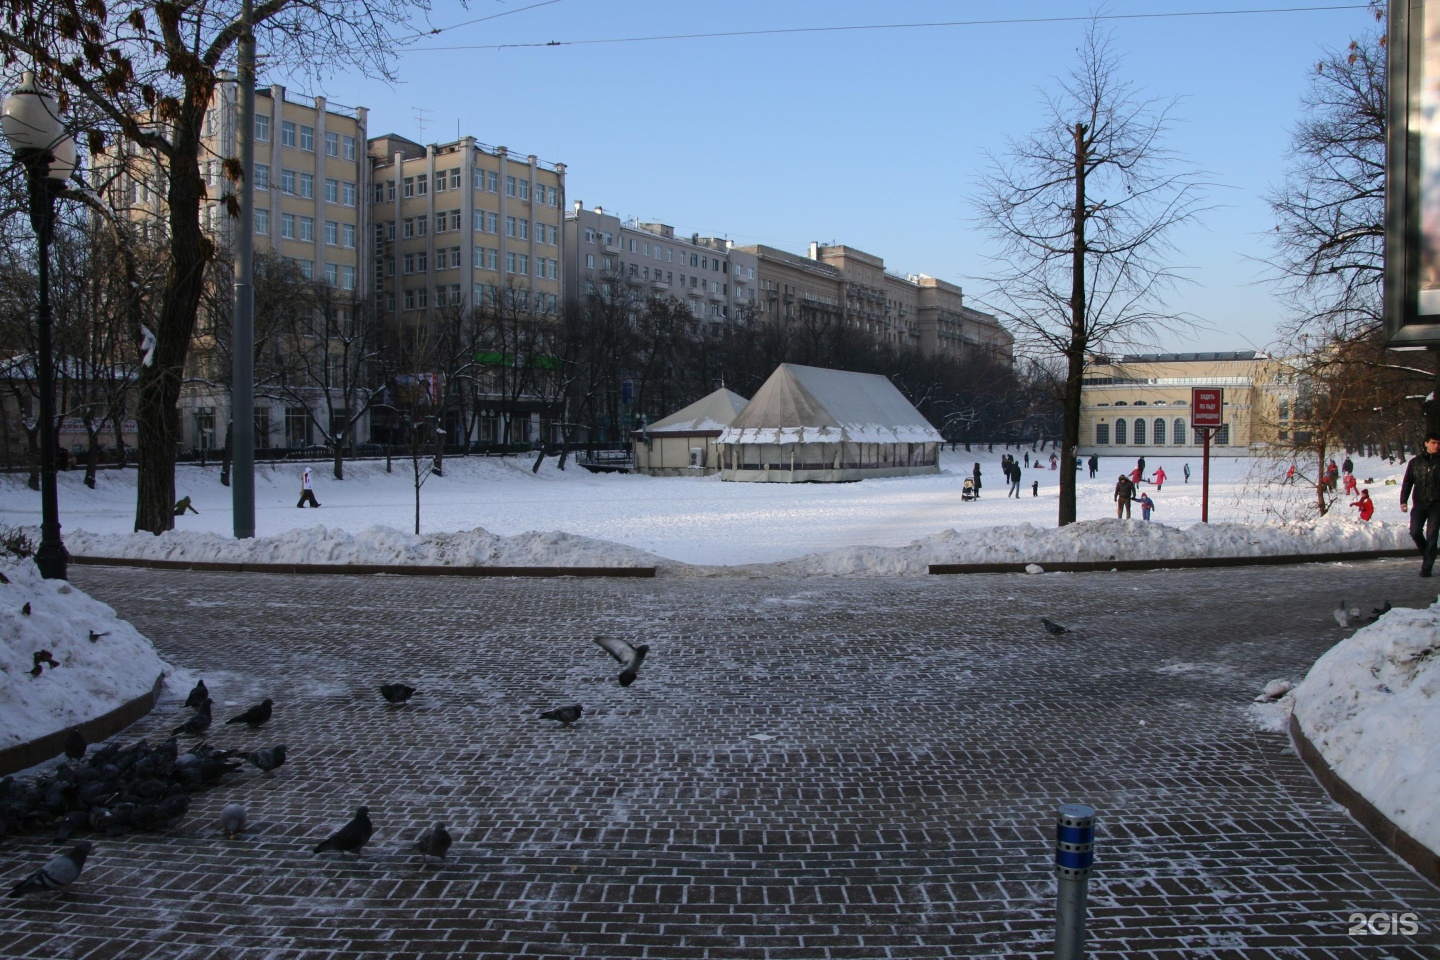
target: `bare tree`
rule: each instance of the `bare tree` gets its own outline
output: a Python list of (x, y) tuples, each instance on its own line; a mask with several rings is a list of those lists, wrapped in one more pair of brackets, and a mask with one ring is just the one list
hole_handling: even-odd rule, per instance
[(1088, 27), (1078, 63), (1046, 102), (1050, 119), (1042, 129), (1012, 144), (1005, 159), (992, 158), (992, 170), (981, 177), (976, 203), (982, 227), (998, 242), (992, 308), (1013, 324), (1030, 350), (1061, 354), (1067, 363), (1063, 385), (1062, 460), (1058, 521), (1062, 526), (1076, 520), (1074, 458), (1078, 447), (1082, 376), (1089, 351), (1140, 338), (1143, 327), (1171, 325), (1179, 319), (1164, 307), (1163, 297), (1180, 277), (1168, 261), (1173, 229), (1197, 218), (1203, 209), (1199, 175), (1163, 145), (1174, 103), (1139, 98), (1131, 85), (1118, 77), (1119, 58), (1093, 23)]

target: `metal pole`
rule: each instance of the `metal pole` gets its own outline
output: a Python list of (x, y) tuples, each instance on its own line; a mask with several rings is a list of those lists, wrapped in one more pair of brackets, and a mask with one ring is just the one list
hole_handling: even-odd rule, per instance
[(1056, 838), (1057, 911), (1054, 960), (1083, 960), (1088, 879), (1092, 870), (1095, 815), (1094, 808), (1081, 804), (1065, 804), (1060, 807), (1057, 815)]
[(49, 293), (49, 257), (55, 213), (55, 195), (60, 186), (49, 179), (49, 169), (54, 157), (49, 151), (17, 151), (17, 157), (26, 167), (30, 202), (29, 214), (38, 241), (37, 378), (39, 397), (40, 466), (42, 511), (41, 540), (34, 558), (42, 577), (48, 579), (66, 579), (68, 574), (68, 553), (61, 541), (56, 470), (57, 441), (53, 376), (52, 321)]
[(232, 367), (232, 401), (231, 405), (233, 450), (232, 494), (233, 532), (237, 539), (251, 538), (255, 535), (253, 351), (253, 258), (255, 45), (252, 24), (252, 0), (245, 0), (242, 13), (242, 30), (238, 48), (238, 102), (237, 139), (243, 173), (240, 189), (240, 221), (236, 236), (236, 265)]
[(1203, 435), (1202, 480), (1202, 523), (1208, 523), (1208, 499), (1210, 472), (1210, 444), (1212, 431), (1208, 428), (1201, 428)]

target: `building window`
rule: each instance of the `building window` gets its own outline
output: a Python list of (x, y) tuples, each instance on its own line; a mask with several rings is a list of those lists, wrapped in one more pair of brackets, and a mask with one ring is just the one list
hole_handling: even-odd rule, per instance
[(270, 169), (268, 165), (262, 164), (255, 164), (255, 188), (258, 190), (268, 190), (270, 187)]
[(1229, 425), (1227, 424), (1215, 430), (1212, 442), (1214, 445), (1221, 446), (1228, 445), (1229, 435)]
[(422, 196), (427, 195), (428, 191), (428, 174), (421, 174), (416, 177), (416, 196)]
[(529, 256), (525, 254), (519, 254), (517, 258), (517, 268), (515, 272), (520, 275), (529, 275)]
[(267, 115), (257, 115), (255, 117), (254, 135), (256, 140), (260, 142), (269, 142), (271, 137), (271, 117)]
[(342, 246), (349, 249), (354, 249), (356, 245), (356, 233), (357, 229), (355, 224), (342, 224)]
[(341, 288), (347, 291), (353, 291), (356, 286), (356, 267), (347, 265), (341, 267)]
[(1095, 431), (1095, 441), (1097, 445), (1109, 445), (1109, 425), (1105, 423), (1096, 424)]
[(1127, 421), (1122, 418), (1116, 420), (1115, 427), (1115, 443), (1118, 445), (1123, 445), (1127, 443)]
[(512, 216), (506, 216), (506, 228), (505, 232), (507, 237), (516, 237), (516, 218)]
[(453, 231), (459, 231), (461, 228), (461, 211), (457, 209), (450, 212), (450, 229)]
[(314, 223), (314, 219), (309, 217), (299, 217), (299, 239), (304, 242), (313, 243), (315, 238)]
[(1155, 446), (1159, 446), (1164, 445), (1166, 441), (1166, 421), (1162, 418), (1155, 418), (1153, 425), (1153, 433), (1152, 440)]
[(517, 178), (513, 176), (506, 176), (506, 195), (510, 197), (515, 197), (517, 192)]
[(587, 269), (594, 269), (595, 265), (595, 254), (586, 254), (586, 265)]
[(1175, 445), (1184, 445), (1186, 441), (1186, 429), (1185, 420), (1180, 418), (1176, 418), (1173, 423), (1173, 430), (1172, 443)]
[(586, 227), (584, 233), (584, 239), (586, 243), (593, 244), (596, 240), (596, 235), (594, 229)]
[(440, 233), (445, 232), (448, 219), (445, 212), (441, 211), (435, 213), (435, 232)]
[(328, 262), (325, 266), (325, 281), (332, 287), (338, 286), (338, 265)]
[(493, 234), (498, 234), (498, 212), (487, 211), (485, 214), (486, 226), (486, 232)]
[(314, 261), (307, 259), (301, 259), (296, 261), (301, 274), (307, 279), (313, 279), (314, 275)]
[(301, 125), (299, 129), (300, 135), (300, 140), (299, 145), (302, 150), (309, 152), (314, 152), (314, 128), (309, 126)]
[(288, 213), (282, 213), (281, 218), (281, 237), (287, 239), (295, 239), (296, 235), (295, 230), (295, 215)]
[(282, 121), (282, 127), (281, 140), (282, 146), (289, 147), (296, 147), (296, 124), (292, 121)]
[(339, 200), (339, 184), (337, 179), (326, 178), (325, 183), (325, 201), (332, 204), (338, 204)]
[(325, 135), (325, 155), (332, 157), (339, 157), (339, 134), (336, 132), (327, 132)]
[(270, 210), (257, 208), (254, 212), (254, 234), (264, 236), (269, 235), (270, 229)]
[(515, 259), (516, 255), (512, 252), (506, 252), (505, 259), (506, 273), (514, 273), (516, 264)]
[(286, 407), (285, 416), (285, 439), (288, 446), (299, 446), (307, 444), (309, 439), (309, 419), (305, 407)]
[(296, 191), (296, 175), (294, 171), (290, 170), (282, 170), (281, 187), (282, 192), (290, 195), (294, 195)]
[(326, 244), (332, 246), (337, 246), (339, 239), (339, 225), (336, 221), (326, 220), (324, 226), (324, 235)]
[(409, 198), (414, 196), (414, 177), (405, 177), (403, 183), (403, 189), (402, 193), (404, 198)]
[(312, 174), (302, 172), (299, 176), (299, 197), (310, 199), (314, 197), (314, 178)]
[(461, 181), (461, 172), (459, 168), (455, 168), (450, 171), (450, 190), (459, 190)]
[(522, 178), (518, 181), (519, 191), (519, 199), (524, 200), (529, 200), (530, 196), (530, 180)]
[(1133, 445), (1144, 445), (1146, 442), (1146, 421), (1141, 418), (1136, 418), (1134, 422), (1134, 434)]
[(346, 135), (342, 137), (342, 151), (343, 159), (353, 161), (356, 157), (356, 137)]

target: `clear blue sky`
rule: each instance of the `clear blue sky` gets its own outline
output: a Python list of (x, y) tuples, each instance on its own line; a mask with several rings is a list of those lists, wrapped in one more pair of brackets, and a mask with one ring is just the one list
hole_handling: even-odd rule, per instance
[(716, 4), (685, 0), (472, 0), (469, 6), (436, 0), (431, 24), (446, 28), (399, 59), (397, 87), (353, 76), (330, 77), (319, 90), (291, 81), (297, 92), (322, 93), (337, 103), (369, 107), (371, 134), (394, 132), (424, 142), (449, 142), (459, 133), (567, 166), (568, 197), (618, 214), (673, 224), (683, 236), (695, 232), (802, 252), (810, 241), (845, 243), (881, 256), (892, 271), (929, 273), (982, 295), (990, 241), (975, 228), (969, 203), (985, 156), (1044, 123), (1040, 92), (1071, 66), (1086, 24), (1081, 21), (1006, 23), (487, 48), (496, 45), (888, 24), (1302, 8), (1305, 12), (1109, 20), (1123, 75), (1149, 97), (1183, 97), (1170, 146), (1211, 175), (1217, 209), (1176, 239), (1195, 285), (1181, 289), (1175, 305), (1214, 326), (1213, 331), (1167, 336), (1162, 345), (1173, 350), (1222, 350), (1266, 347), (1282, 310), (1257, 261), (1270, 255), (1266, 234), (1274, 225), (1262, 195), (1280, 179), (1300, 97), (1324, 47), (1341, 48), (1374, 25), (1370, 13), (1339, 0), (1113, 0), (1102, 8), (1067, 0), (884, 0), (728, 0)]

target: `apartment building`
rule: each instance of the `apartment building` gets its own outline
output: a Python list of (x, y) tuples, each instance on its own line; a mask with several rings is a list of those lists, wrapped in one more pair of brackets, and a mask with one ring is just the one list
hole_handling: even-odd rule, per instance
[(373, 183), (371, 202), (374, 281), (371, 293), (378, 315), (414, 331), (441, 310), (473, 308), (515, 310), (542, 315), (557, 313), (563, 288), (565, 164), (541, 162), (535, 155), (513, 156), (505, 146), (490, 147), (469, 136), (448, 144), (422, 145), (391, 133), (369, 141)]
[(677, 237), (672, 225), (621, 218), (597, 206), (587, 211), (578, 200), (567, 214), (568, 263), (566, 301), (579, 304), (585, 297), (602, 293), (669, 297), (686, 304), (693, 316), (708, 323), (721, 323), (756, 305), (757, 256), (737, 249), (727, 240), (692, 234), (689, 238)]

